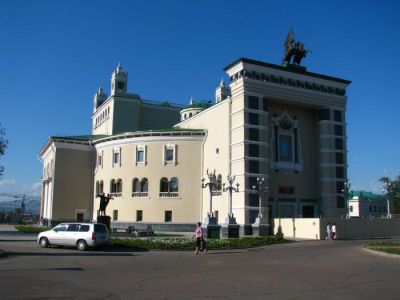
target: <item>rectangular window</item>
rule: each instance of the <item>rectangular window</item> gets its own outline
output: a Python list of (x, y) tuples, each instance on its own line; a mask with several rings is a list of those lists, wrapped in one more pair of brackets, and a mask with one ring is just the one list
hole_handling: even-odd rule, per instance
[(250, 176), (249, 178), (248, 176), (248, 181), (249, 185), (248, 188), (251, 189), (252, 189), (253, 185), (255, 187), (257, 187), (257, 177)]
[(101, 154), (98, 154), (97, 161), (97, 165), (100, 166), (102, 165), (102, 158)]
[(345, 200), (343, 196), (337, 196), (337, 208), (345, 208)]
[(177, 162), (177, 145), (175, 144), (165, 144), (163, 148), (163, 156), (164, 164), (172, 164), (172, 163), (176, 164)]
[(118, 210), (113, 210), (113, 221), (117, 221), (118, 219)]
[(259, 102), (258, 104), (259, 99), (258, 97), (252, 96), (248, 96), (248, 103), (247, 107), (251, 109), (258, 109), (259, 107)]
[(113, 157), (113, 164), (119, 164), (120, 160), (120, 153), (118, 152), (114, 152)]
[(289, 161), (289, 162), (293, 161), (293, 153), (292, 140), (292, 136), (288, 135), (279, 135), (279, 160), (282, 161)]
[(343, 139), (340, 138), (336, 138), (335, 141), (335, 149), (338, 150), (343, 150)]
[(259, 162), (257, 161), (251, 160), (249, 161), (248, 162), (248, 172), (251, 173), (259, 173)]
[(165, 222), (172, 222), (172, 211), (165, 211)]
[(334, 125), (334, 131), (335, 135), (339, 136), (343, 136), (343, 126), (341, 125)]
[(342, 181), (337, 181), (336, 184), (336, 193), (343, 193), (344, 191), (344, 182)]
[(255, 144), (248, 144), (248, 156), (251, 157), (259, 157), (259, 145)]
[(268, 99), (267, 98), (263, 98), (263, 111), (268, 112)]
[(255, 113), (248, 113), (248, 124), (253, 125), (259, 125), (259, 115)]
[(343, 153), (337, 152), (336, 153), (336, 164), (343, 164), (344, 162), (344, 157)]
[(278, 191), (279, 194), (295, 194), (295, 187), (287, 186), (279, 186)]
[(350, 212), (353, 212), (353, 206), (350, 206), (349, 209)]
[(249, 134), (248, 139), (252, 141), (259, 141), (259, 130), (254, 128), (249, 128), (248, 131)]
[(344, 178), (344, 168), (342, 167), (336, 167), (336, 178)]
[(143, 211), (141, 210), (137, 210), (136, 213), (136, 220), (137, 222), (141, 222), (143, 219)]
[(330, 110), (328, 109), (321, 109), (319, 112), (319, 119), (320, 121), (325, 120), (330, 120)]
[(258, 194), (254, 193), (250, 193), (249, 196), (249, 201), (248, 206), (254, 207), (258, 207), (259, 205), (259, 198)]
[(172, 149), (166, 149), (165, 154), (165, 161), (173, 161), (174, 159), (174, 150)]
[(144, 162), (144, 150), (137, 150), (137, 162)]
[(338, 122), (342, 122), (342, 112), (338, 110), (334, 110), (334, 121)]

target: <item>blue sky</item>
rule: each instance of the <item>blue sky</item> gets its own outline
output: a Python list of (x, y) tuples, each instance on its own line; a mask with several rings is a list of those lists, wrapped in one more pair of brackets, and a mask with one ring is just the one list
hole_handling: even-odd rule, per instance
[(294, 28), (296, 40), (302, 40), (312, 53), (302, 61), (309, 71), (338, 77), (350, 80), (347, 120), (349, 179), (355, 189), (381, 191), (380, 176), (395, 177), (400, 171), (399, 107), (400, 108), (399, 56), (400, 2), (396, 1), (243, 1), (0, 1), (0, 35), (2, 43), (0, 50), (0, 121), (5, 129), (9, 145), (6, 155), (0, 158), (0, 165), (5, 166), (5, 176), (0, 182), (0, 192), (39, 194), (42, 169), (38, 154), (48, 137), (54, 135), (75, 135), (91, 133), (92, 96), (101, 84), (109, 95), (111, 74), (119, 61), (129, 74), (128, 91), (140, 94), (142, 98), (187, 103), (192, 95), (196, 99), (214, 99), (214, 91), (224, 73), (222, 69), (237, 58), (243, 57), (280, 64), (283, 53), (283, 44), (290, 27)]

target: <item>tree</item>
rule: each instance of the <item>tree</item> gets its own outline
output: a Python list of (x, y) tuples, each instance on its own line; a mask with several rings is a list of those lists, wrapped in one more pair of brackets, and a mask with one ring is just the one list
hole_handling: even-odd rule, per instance
[[(8, 143), (8, 141), (4, 138), (5, 134), (5, 130), (0, 123), (0, 157), (5, 154), (5, 151), (7, 147)], [(2, 178), (4, 170), (4, 167), (0, 165), (0, 179)]]
[(400, 213), (400, 174), (394, 179), (393, 180), (388, 177), (384, 177), (380, 178), (380, 180), (384, 185), (384, 191), (386, 194), (389, 200), (393, 205), (393, 207), (391, 212), (398, 214)]

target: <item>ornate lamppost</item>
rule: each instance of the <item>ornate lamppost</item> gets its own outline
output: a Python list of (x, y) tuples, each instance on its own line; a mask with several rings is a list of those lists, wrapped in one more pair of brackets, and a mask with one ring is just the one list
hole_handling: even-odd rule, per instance
[[(254, 223), (253, 224), (253, 233), (258, 227), (258, 232), (260, 236), (264, 236), (269, 234), (269, 229), (270, 225), (266, 222), (266, 218), (263, 217), (262, 210), (262, 198), (261, 194), (267, 191), (269, 187), (265, 186), (264, 187), (265, 180), (262, 176), (261, 178), (257, 178), (257, 184), (252, 186), (252, 189), (253, 193), (258, 194), (259, 198), (259, 212), (257, 217)], [(267, 199), (266, 207), (268, 213), (268, 201)]]
[(230, 173), (227, 177), (227, 180), (229, 185), (226, 188), (225, 185), (226, 185), (224, 182), (223, 187), (223, 192), (229, 191), (228, 192), (229, 196), (228, 209), (228, 213), (227, 224), (236, 224), (236, 220), (234, 217), (232, 210), (232, 192), (239, 192), (239, 183), (236, 184), (236, 189), (233, 185), (234, 180), (235, 182), (235, 175), (230, 175)]
[(204, 183), (205, 179), (206, 178), (202, 178), (202, 188), (204, 188), (208, 187), (209, 189), (209, 212), (207, 213), (207, 217), (204, 222), (206, 224), (216, 224), (216, 219), (213, 214), (212, 207), (212, 202), (213, 190), (217, 188), (218, 187), (218, 183), (216, 179), (215, 170), (215, 168), (213, 172), (209, 172), (208, 168), (206, 172), (209, 181), (206, 183)]
[(347, 218), (350, 218), (350, 206), (349, 193), (351, 186), (350, 182), (347, 179), (344, 183), (344, 188), (343, 186), (342, 192), (345, 198), (347, 206)]
[(390, 207), (390, 197), (391, 189), (392, 187), (390, 182), (384, 182), (384, 187), (385, 189), (383, 191), (385, 194), (387, 205), (387, 218), (391, 218)]
[[(265, 179), (261, 177), (262, 178), (257, 178), (257, 184), (252, 186), (252, 192), (259, 195), (259, 211), (258, 215), (254, 224), (258, 224), (265, 223), (265, 220), (262, 214), (262, 198), (261, 193), (267, 191), (268, 187), (264, 187), (264, 181)], [(267, 204), (267, 209), (268, 207), (268, 202)]]

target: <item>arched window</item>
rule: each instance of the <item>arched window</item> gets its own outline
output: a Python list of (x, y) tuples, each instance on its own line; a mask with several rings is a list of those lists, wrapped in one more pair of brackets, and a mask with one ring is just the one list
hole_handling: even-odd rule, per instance
[(122, 179), (117, 179), (116, 186), (116, 193), (122, 193)]
[(147, 193), (148, 191), (148, 180), (147, 178), (143, 178), (141, 181), (140, 186), (140, 192), (144, 192)]
[(104, 183), (102, 179), (99, 183), (99, 193), (104, 193)]
[(132, 182), (132, 192), (135, 193), (140, 191), (140, 186), (138, 178), (134, 178)]
[(164, 193), (168, 192), (169, 187), (169, 183), (167, 178), (163, 177), (162, 179), (161, 177), (160, 184), (160, 192)]
[(113, 178), (110, 182), (110, 193), (116, 193), (117, 189), (116, 182)]
[(173, 177), (170, 182), (169, 187), (169, 192), (178, 192), (179, 185), (178, 180), (176, 177)]
[(189, 115), (189, 117), (192, 117), (192, 112), (190, 112)]
[(159, 197), (164, 198), (179, 198), (179, 183), (178, 178), (174, 177), (173, 176), (169, 182), (167, 178), (163, 177), (160, 181), (160, 190)]
[(99, 195), (100, 191), (100, 185), (99, 181), (96, 181), (96, 185), (95, 194), (98, 195)]
[(217, 177), (217, 185), (216, 189), (219, 191), (223, 190), (222, 189), (222, 177), (220, 173)]

